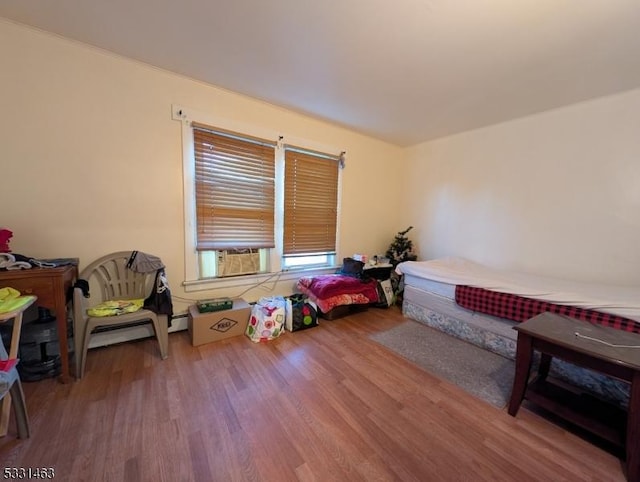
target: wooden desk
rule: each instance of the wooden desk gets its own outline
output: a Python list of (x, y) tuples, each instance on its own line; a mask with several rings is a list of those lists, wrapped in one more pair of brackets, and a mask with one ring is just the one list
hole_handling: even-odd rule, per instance
[(61, 373), (59, 380), (63, 383), (68, 383), (71, 379), (69, 369), (69, 358), (67, 328), (67, 294), (77, 277), (77, 266), (70, 265), (53, 268), (37, 268), (18, 270), (0, 271), (0, 287), (12, 287), (24, 295), (35, 295), (38, 299), (38, 305), (52, 310), (56, 316), (61, 362)]
[(363, 273), (369, 277), (376, 279), (381, 281), (389, 279), (393, 270), (393, 265), (389, 263), (385, 264), (380, 264), (374, 265), (366, 264), (363, 268)]
[[(14, 318), (8, 359), (13, 359), (17, 358), (22, 324), (22, 319), (24, 311), (36, 301), (36, 296), (28, 296), (29, 300), (18, 309), (10, 312), (0, 313), (0, 322), (4, 322)], [(2, 401), (2, 407), (0, 413), (0, 437), (4, 437), (7, 433), (11, 406), (11, 396), (8, 392)], [(0, 356), (5, 354), (4, 345), (0, 341)]]
[[(629, 348), (640, 345), (640, 335), (548, 313), (543, 313), (515, 327), (518, 333), (515, 375), (508, 413), (515, 416), (523, 399), (528, 400), (624, 449), (626, 453), (627, 477), (629, 481), (640, 481), (640, 348)], [(577, 365), (606, 374), (631, 384), (629, 405), (626, 412), (620, 407), (574, 393), (546, 380), (553, 356)], [(541, 352), (541, 360), (536, 378), (529, 382), (529, 377), (534, 350)]]

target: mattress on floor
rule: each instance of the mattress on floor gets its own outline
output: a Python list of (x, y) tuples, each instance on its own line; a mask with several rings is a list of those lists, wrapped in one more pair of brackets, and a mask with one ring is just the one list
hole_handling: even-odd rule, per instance
[(452, 285), (462, 285), (544, 301), (560, 305), (573, 306), (610, 314), (640, 323), (640, 286), (617, 286), (604, 284), (580, 282), (492, 268), (463, 258), (442, 258), (425, 261), (409, 261), (398, 264), (395, 272), (402, 274), (416, 286), (421, 287), (416, 278), (441, 282)]
[[(415, 307), (428, 310), (443, 317), (442, 324), (439, 328), (451, 333), (465, 331), (467, 336), (461, 336), (469, 341), (473, 342), (471, 330), (465, 329), (465, 325), (469, 325), (504, 338), (511, 340), (515, 343), (518, 334), (513, 328), (517, 323), (509, 320), (468, 310), (456, 304), (455, 300), (440, 294), (441, 290), (435, 287), (435, 291), (429, 291), (409, 285), (405, 285), (403, 298), (404, 302)], [(504, 356), (513, 357), (515, 353), (515, 344), (509, 348), (507, 354), (502, 350), (496, 352)], [(459, 322), (455, 327), (444, 320), (446, 319), (455, 320)], [(405, 309), (405, 304), (403, 304), (403, 312)]]

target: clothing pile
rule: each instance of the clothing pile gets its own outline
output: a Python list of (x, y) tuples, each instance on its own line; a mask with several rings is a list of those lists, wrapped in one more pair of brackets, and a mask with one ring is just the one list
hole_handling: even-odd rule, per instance
[(41, 268), (53, 268), (68, 265), (77, 265), (78, 260), (74, 258), (37, 259), (32, 257), (28, 257), (23, 255), (17, 254), (4, 253), (0, 252), (0, 270), (9, 270), (30, 269), (34, 267)]
[(156, 256), (138, 251), (133, 251), (127, 263), (127, 268), (139, 273), (155, 273), (155, 279), (154, 288), (149, 296), (144, 301), (143, 308), (148, 309), (158, 314), (164, 314), (168, 316), (170, 326), (173, 314), (173, 307), (172, 300), (164, 264), (160, 258)]
[(14, 311), (20, 308), (30, 301), (35, 297), (31, 296), (22, 296), (20, 292), (10, 287), (4, 287), (0, 289), (0, 313), (6, 313)]
[(29, 262), (25, 260), (23, 256), (19, 255), (14, 255), (7, 253), (0, 253), (0, 269), (10, 270), (29, 269), (33, 266)]

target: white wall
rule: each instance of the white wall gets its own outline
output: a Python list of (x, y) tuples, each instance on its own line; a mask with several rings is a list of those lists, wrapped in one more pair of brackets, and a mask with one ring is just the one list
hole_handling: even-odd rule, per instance
[[(339, 256), (384, 251), (397, 231), (414, 224), (411, 235), (422, 258), (457, 254), (498, 266), (579, 279), (624, 283), (640, 283), (640, 190), (640, 91), (633, 91), (430, 142), (405, 150), (320, 121), (64, 39), (0, 20), (0, 108), (0, 226), (14, 230), (13, 251), (36, 257), (80, 257), (81, 268), (95, 258), (115, 250), (137, 249), (158, 254), (166, 263), (173, 294), (188, 298), (235, 295), (239, 289), (184, 294), (182, 171), (180, 124), (171, 119), (171, 104), (176, 104), (347, 150)], [(249, 301), (266, 294), (283, 294), (292, 290), (289, 282), (269, 292), (261, 288), (247, 292)], [(176, 312), (185, 311), (187, 302), (176, 302)]]
[(408, 150), (408, 172), (405, 178), (406, 220), (417, 227), (412, 233), (422, 259), (446, 256), (462, 256), (495, 266), (572, 279), (620, 284), (639, 284), (640, 277), (640, 89), (599, 99), (418, 145)]
[[(136, 249), (158, 255), (165, 262), (173, 295), (201, 299), (216, 296), (234, 296), (247, 287), (186, 294), (181, 285), (184, 279), (184, 251), (181, 125), (171, 118), (171, 105), (177, 104), (228, 119), (347, 150), (347, 164), (343, 180), (343, 216), (340, 228), (340, 258), (357, 252), (374, 253), (384, 250), (399, 228), (395, 219), (400, 206), (400, 172), (388, 166), (405, 154), (402, 149), (314, 119), (52, 35), (0, 20), (0, 108), (0, 225), (13, 230), (12, 251), (37, 258), (80, 257), (81, 268), (98, 257), (113, 251)], [(264, 295), (292, 293), (292, 281), (271, 290), (261, 288), (247, 292), (246, 299), (252, 301)], [(185, 312), (188, 303), (174, 299), (176, 312)]]

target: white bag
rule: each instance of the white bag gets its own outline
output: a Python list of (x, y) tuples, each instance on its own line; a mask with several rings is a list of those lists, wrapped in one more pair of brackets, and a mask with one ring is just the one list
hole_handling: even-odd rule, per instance
[(392, 286), (391, 281), (389, 279), (385, 280), (379, 281), (379, 294), (380, 296), (379, 303), (381, 306), (388, 307), (393, 305), (395, 301), (395, 297)]
[(246, 331), (246, 335), (254, 342), (268, 341), (276, 338), (280, 336), (284, 330), (284, 326), (286, 310), (286, 302), (284, 297), (279, 296), (277, 297), (263, 297), (253, 306), (249, 322)]

